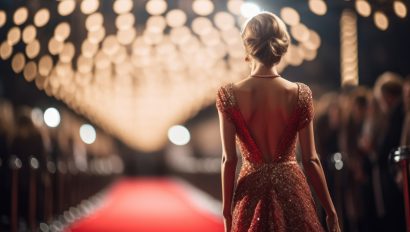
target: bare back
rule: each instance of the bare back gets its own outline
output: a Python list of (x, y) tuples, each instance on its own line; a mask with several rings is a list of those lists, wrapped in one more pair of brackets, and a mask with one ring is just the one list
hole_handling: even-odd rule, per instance
[(268, 160), (274, 158), (277, 146), (289, 121), (291, 114), (296, 107), (298, 94), (298, 85), (279, 77), (273, 79), (269, 78), (257, 78), (253, 77), (244, 80), (235, 84), (233, 90), (238, 106), (247, 125), (250, 133), (263, 156)]

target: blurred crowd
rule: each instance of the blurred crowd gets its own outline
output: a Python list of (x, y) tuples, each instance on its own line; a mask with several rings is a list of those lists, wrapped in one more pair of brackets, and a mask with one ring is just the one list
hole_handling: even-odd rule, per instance
[(399, 146), (410, 146), (410, 76), (404, 78), (394, 73), (386, 72), (379, 77), (372, 90), (362, 86), (346, 88), (339, 92), (325, 93), (316, 103), (315, 130), (318, 154), (320, 155), (332, 196), (344, 231), (405, 231), (404, 201), (402, 192), (403, 184), (403, 177), (401, 171), (388, 155)]
[(42, 112), (39, 108), (34, 109), (27, 107), (14, 106), (5, 99), (0, 99), (0, 231), (38, 231), (41, 225), (46, 228), (61, 215), (69, 209), (96, 193), (113, 180), (115, 176), (122, 172), (122, 162), (116, 153), (114, 143), (110, 137), (100, 133), (94, 144), (88, 145), (83, 142), (78, 133), (82, 120), (68, 111), (62, 111), (61, 116), (61, 123), (56, 127), (49, 127), (44, 123)]

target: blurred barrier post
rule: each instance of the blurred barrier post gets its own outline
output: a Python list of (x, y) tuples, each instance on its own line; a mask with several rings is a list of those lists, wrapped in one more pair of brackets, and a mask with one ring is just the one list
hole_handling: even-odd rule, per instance
[(400, 163), (401, 170), (403, 177), (403, 192), (405, 208), (405, 216), (407, 229), (405, 231), (410, 232), (410, 206), (409, 177), (409, 169), (410, 151), (410, 147), (408, 146), (401, 146), (403, 147), (399, 147), (391, 152), (390, 156), (390, 160), (396, 163)]
[(11, 231), (14, 232), (18, 231), (18, 178), (19, 170), (22, 166), (22, 162), (21, 161), (17, 156), (13, 155), (11, 155), (9, 166), (11, 170), (11, 190), (10, 195), (11, 193), (11, 210), (10, 214), (11, 218)]

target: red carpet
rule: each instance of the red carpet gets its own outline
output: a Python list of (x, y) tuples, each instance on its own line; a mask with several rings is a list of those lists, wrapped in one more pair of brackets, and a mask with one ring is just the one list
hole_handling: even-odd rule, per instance
[(74, 223), (67, 231), (80, 232), (108, 231), (123, 232), (131, 231), (136, 232), (223, 232), (223, 224), (222, 219), (204, 211), (197, 207), (189, 198), (189, 192), (179, 183), (171, 179), (124, 179), (115, 184), (107, 193), (102, 207), (92, 214)]

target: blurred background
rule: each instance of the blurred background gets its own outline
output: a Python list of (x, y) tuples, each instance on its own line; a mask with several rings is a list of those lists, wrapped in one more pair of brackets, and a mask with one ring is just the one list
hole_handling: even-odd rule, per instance
[[(307, 0), (252, 0), (169, 0), (1, 0), (0, 6), (0, 231), (200, 231), (222, 231), (220, 170), (221, 152), (218, 118), (215, 106), (215, 95), (219, 86), (245, 78), (249, 74), (240, 37), (241, 26), (246, 19), (263, 10), (270, 11), (280, 16), (288, 26), (292, 42), (287, 54), (278, 66), (283, 78), (308, 84), (313, 91), (315, 106), (316, 143), (343, 231), (405, 231), (404, 193), (406, 178), (394, 158), (388, 159), (392, 149), (410, 144), (410, 23), (408, 12), (410, 0)], [(325, 216), (318, 202), (318, 212), (324, 224)]]

